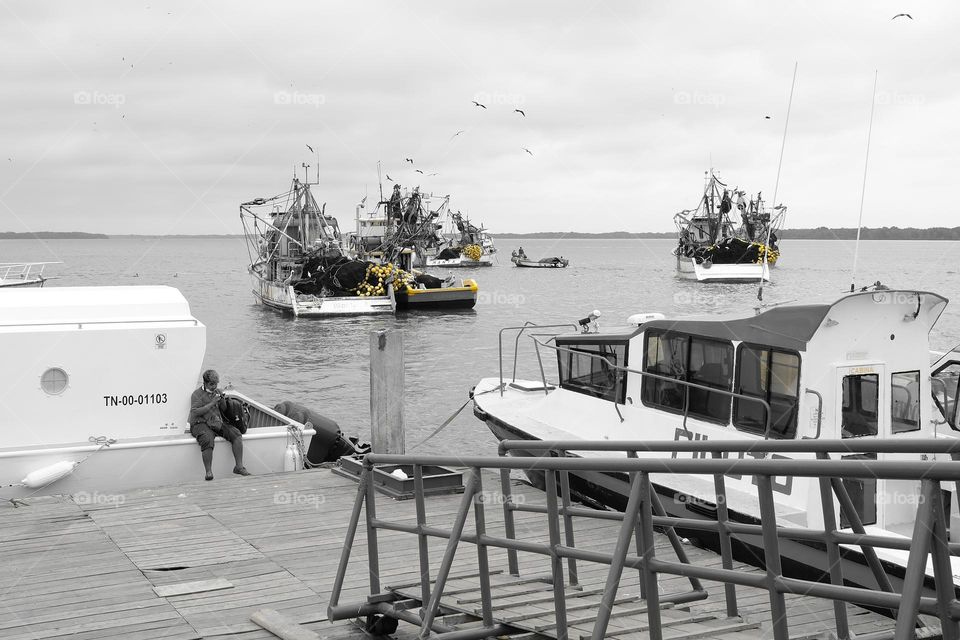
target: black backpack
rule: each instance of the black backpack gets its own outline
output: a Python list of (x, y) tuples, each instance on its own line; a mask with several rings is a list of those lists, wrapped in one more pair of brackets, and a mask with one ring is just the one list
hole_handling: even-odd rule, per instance
[(249, 409), (240, 399), (232, 397), (225, 397), (220, 400), (218, 406), (223, 422), (237, 428), (241, 434), (245, 434), (247, 430), (248, 426)]

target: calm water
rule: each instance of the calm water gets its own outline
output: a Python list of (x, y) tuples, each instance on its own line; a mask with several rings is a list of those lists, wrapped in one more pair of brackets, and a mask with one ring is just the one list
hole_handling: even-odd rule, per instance
[[(47, 268), (46, 274), (58, 277), (47, 286), (164, 284), (178, 287), (189, 301), (193, 314), (207, 326), (208, 345), (204, 366), (218, 369), (222, 380), (270, 405), (286, 399), (297, 401), (337, 420), (346, 433), (369, 437), (369, 332), (386, 327), (402, 330), (405, 340), (408, 448), (421, 440), (466, 400), (469, 389), (482, 377), (498, 375), (498, 329), (530, 320), (545, 323), (576, 321), (594, 309), (602, 310), (601, 324), (621, 324), (629, 314), (647, 310), (682, 314), (750, 312), (757, 302), (756, 285), (696, 284), (677, 279), (671, 254), (674, 240), (543, 240), (522, 242), (529, 257), (562, 255), (572, 262), (567, 270), (516, 269), (509, 261), (510, 251), (522, 243), (500, 239), (499, 265), (458, 274), (478, 279), (481, 295), (475, 311), (421, 314), (382, 318), (308, 320), (285, 317), (255, 304), (246, 270), (247, 255), (243, 239), (115, 238), (107, 240), (0, 241), (0, 261), (63, 261)], [(857, 282), (861, 285), (879, 280), (890, 286), (914, 287), (952, 297), (957, 286), (960, 242), (872, 241), (861, 243)], [(766, 304), (838, 294), (849, 288), (854, 246), (846, 241), (783, 241), (783, 257), (764, 293)], [(473, 417), (469, 407), (421, 451), (494, 453), (496, 444), (484, 425)], [(947, 349), (960, 342), (960, 304), (947, 310), (932, 334), (934, 348)], [(521, 350), (520, 374), (534, 375), (535, 359), (530, 348)]]

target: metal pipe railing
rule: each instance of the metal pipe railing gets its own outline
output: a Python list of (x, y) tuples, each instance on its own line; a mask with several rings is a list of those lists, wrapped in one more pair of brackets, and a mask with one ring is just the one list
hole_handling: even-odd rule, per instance
[(568, 328), (577, 329), (577, 325), (573, 323), (565, 323), (545, 325), (539, 325), (528, 321), (520, 326), (505, 327), (500, 330), (498, 336), (498, 353), (500, 390), (502, 396), (504, 387), (503, 364), (503, 335), (506, 331), (517, 330), (518, 332), (515, 339), (513, 362), (512, 382), (516, 380), (517, 359), (519, 348), (519, 340), (523, 333), (528, 329), (551, 329)]
[[(772, 410), (768, 402), (763, 399), (731, 391), (645, 371), (613, 363), (605, 356), (545, 343), (539, 340), (534, 336), (530, 336), (534, 343), (537, 357), (539, 363), (544, 393), (549, 393), (539, 348), (542, 347), (554, 350), (559, 353), (563, 352), (600, 360), (612, 370), (639, 375), (642, 378), (648, 378), (676, 384), (684, 387), (683, 430), (688, 433), (686, 422), (689, 415), (689, 393), (691, 389), (698, 389), (726, 396), (732, 399), (742, 400), (760, 404), (764, 410), (764, 426), (763, 435), (766, 440), (770, 436)], [(616, 399), (612, 402), (619, 412)], [(619, 378), (616, 384), (620, 385)]]
[[(789, 632), (785, 594), (802, 594), (835, 600), (834, 615), (838, 638), (850, 638), (844, 602), (891, 610), (896, 617), (895, 639), (911, 638), (920, 614), (939, 616), (945, 639), (960, 637), (960, 611), (950, 565), (951, 555), (960, 553), (960, 544), (949, 542), (939, 482), (960, 482), (960, 461), (932, 460), (920, 467), (914, 460), (830, 459), (829, 452), (913, 452), (960, 455), (960, 442), (937, 439), (896, 442), (779, 441), (581, 442), (552, 443), (503, 441), (501, 451), (555, 451), (558, 457), (467, 457), (370, 454), (366, 457), (328, 609), (331, 621), (359, 615), (387, 615), (420, 625), (422, 639), (434, 632), (445, 638), (481, 638), (517, 631), (508, 624), (496, 622), (487, 552), (488, 546), (549, 556), (553, 578), (552, 593), (557, 638), (567, 637), (566, 584), (575, 585), (576, 560), (610, 566), (591, 637), (604, 638), (614, 605), (624, 601), (616, 595), (624, 568), (639, 570), (651, 638), (660, 638), (660, 603), (689, 601), (707, 596), (703, 589), (677, 594), (660, 594), (658, 584), (659, 574), (724, 582), (728, 614), (737, 615), (735, 584), (768, 590), (774, 640), (787, 640)], [(863, 478), (921, 480), (921, 491), (913, 539), (865, 533), (842, 480)], [(409, 602), (390, 604), (400, 597), (382, 593), (377, 571), (377, 529), (404, 531), (419, 537), (421, 614), (412, 613)], [(454, 558), (460, 541), (477, 545), (482, 626), (460, 632), (437, 622)], [(716, 520), (702, 520), (665, 514), (650, 474), (684, 474), (714, 476)], [(424, 465), (467, 465), (467, 485), (451, 528), (434, 527), (426, 522), (422, 475)], [(417, 523), (389, 522), (376, 516), (372, 475), (376, 464), (413, 465)], [(785, 476), (819, 479), (824, 529), (779, 526), (774, 500), (774, 478)], [(594, 511), (572, 505), (569, 474), (588, 471), (627, 474), (630, 480), (625, 513)], [(679, 548), (676, 562), (656, 557), (654, 528), (704, 530), (720, 536), (722, 568), (692, 565)], [(784, 576), (779, 549), (783, 539), (824, 543), (829, 565), (829, 584)], [(356, 605), (341, 605), (339, 601), (362, 509), (366, 514), (371, 599)], [(574, 518), (583, 516), (622, 521), (612, 552), (577, 550), (572, 532)], [(759, 510), (756, 522), (730, 522), (727, 508), (725, 474), (754, 476)], [(487, 533), (482, 469), (499, 470), (504, 510), (504, 538)], [(879, 588), (846, 585), (840, 562), (840, 545), (857, 545), (877, 575)], [(508, 478), (510, 469), (545, 472), (546, 505), (516, 504)], [(767, 564), (763, 575), (733, 570), (730, 543), (733, 535), (763, 547)], [(546, 514), (550, 541), (543, 543), (517, 540), (512, 512), (519, 510)], [(909, 549), (900, 593), (893, 590), (873, 548)], [(449, 541), (431, 590), (427, 538), (444, 538)], [(710, 451), (710, 457), (676, 458), (641, 458), (636, 452), (670, 450), (693, 453)], [(816, 459), (729, 458), (738, 453), (815, 453)], [(566, 452), (594, 450), (627, 453), (622, 457), (566, 457)], [(837, 530), (835, 499), (854, 532)], [(933, 597), (925, 588), (927, 557), (933, 557)], [(475, 533), (466, 533), (463, 529), (471, 507), (474, 511)], [(519, 575), (519, 564), (513, 557), (510, 572)], [(637, 540), (636, 555), (630, 555), (631, 537)], [(568, 579), (563, 579), (564, 559), (567, 563)]]

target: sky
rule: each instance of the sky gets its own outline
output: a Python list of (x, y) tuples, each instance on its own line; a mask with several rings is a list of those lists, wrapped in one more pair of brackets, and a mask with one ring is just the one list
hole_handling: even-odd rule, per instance
[(387, 194), (394, 183), (450, 198), (451, 207), (495, 232), (576, 231), (671, 231), (674, 213), (697, 205), (705, 171), (714, 167), (724, 182), (788, 207), (786, 228), (856, 227), (863, 192), (863, 226), (957, 226), (951, 203), (960, 141), (960, 3), (953, 1), (790, 2), (319, 2), (40, 2), (0, 0), (0, 231), (81, 231), (112, 234), (240, 234), (239, 203), (285, 192), (304, 162), (319, 182), (315, 195), (346, 229), (352, 227), (358, 201), (378, 199), (378, 161)]

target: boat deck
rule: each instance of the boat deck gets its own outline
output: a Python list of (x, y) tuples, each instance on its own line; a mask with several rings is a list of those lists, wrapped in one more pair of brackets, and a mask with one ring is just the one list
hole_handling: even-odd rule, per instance
[[(256, 640), (276, 637), (249, 620), (256, 610), (269, 607), (327, 639), (369, 638), (354, 622), (327, 622), (326, 610), (357, 484), (324, 468), (305, 472), (216, 479), (127, 493), (30, 498), (26, 507), (0, 503), (0, 633), (5, 640), (55, 638), (233, 638)], [(737, 587), (742, 619), (726, 619), (722, 585), (706, 582), (711, 598), (663, 612), (665, 637), (771, 638), (767, 591)], [(489, 549), (494, 583), (498, 584), (497, 617), (508, 618), (532, 631), (526, 637), (554, 637), (552, 594), (548, 558), (521, 554), (521, 579), (507, 576), (505, 551)], [(396, 592), (418, 596), (417, 536), (380, 531), (381, 579)], [(476, 585), (476, 554), (472, 545), (463, 545), (455, 561), (444, 604), (471, 625), (471, 612), (480, 605)], [(832, 629), (832, 601), (788, 595), (791, 638), (825, 637)], [(606, 576), (606, 567), (580, 563), (580, 590), (570, 590), (569, 616), (572, 630), (586, 633)], [(636, 571), (625, 571), (621, 584), (622, 597), (609, 638), (645, 638)], [(365, 539), (360, 527), (341, 603), (363, 601), (368, 593)], [(576, 522), (578, 548), (612, 549), (620, 523), (580, 518)], [(893, 630), (894, 620), (849, 606), (851, 631), (860, 634)], [(427, 498), (428, 521), (449, 527), (462, 496), (444, 495)], [(519, 539), (544, 542), (548, 539), (544, 515), (516, 513)], [(414, 502), (377, 499), (378, 516), (415, 522)], [(688, 545), (694, 563), (720, 565), (719, 556)], [(543, 504), (543, 493), (527, 486), (515, 490), (529, 504)], [(687, 590), (684, 579), (661, 576), (662, 592)], [(502, 531), (502, 510), (487, 509), (487, 531)], [(434, 576), (446, 541), (431, 540), (430, 549)], [(394, 638), (416, 638), (420, 629), (402, 622)], [(670, 555), (669, 543), (661, 535), (656, 554)], [(936, 630), (928, 627), (925, 637), (937, 637)], [(684, 620), (669, 628), (668, 620)], [(739, 564), (742, 571), (759, 570)]]

